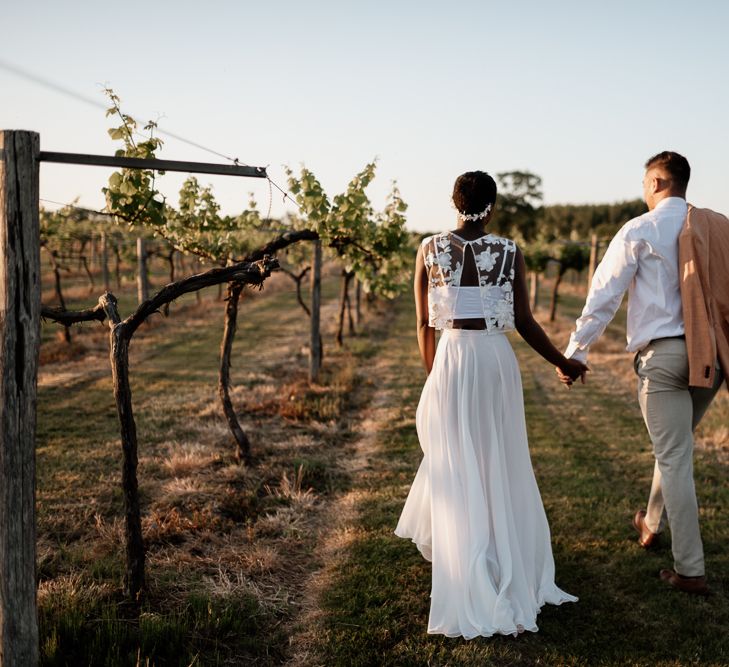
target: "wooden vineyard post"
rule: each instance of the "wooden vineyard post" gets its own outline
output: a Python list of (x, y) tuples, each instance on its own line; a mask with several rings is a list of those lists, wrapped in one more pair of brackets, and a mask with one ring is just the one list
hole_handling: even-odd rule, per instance
[(90, 241), (91, 251), (90, 265), (90, 269), (93, 270), (94, 266), (98, 264), (98, 257), (97, 238), (93, 233)]
[(148, 300), (149, 296), (147, 265), (147, 256), (145, 239), (142, 237), (137, 237), (137, 260), (138, 264), (137, 273), (138, 301), (139, 305)]
[(340, 347), (343, 345), (343, 335), (345, 311), (349, 312), (349, 321), (350, 329), (349, 333), (353, 334), (353, 324), (349, 307), (349, 285), (355, 273), (342, 269), (341, 278), (340, 305), (338, 324), (338, 328), (336, 338), (337, 346)]
[(360, 325), (362, 320), (361, 301), (362, 284), (360, 279), (357, 277), (355, 281), (356, 286), (355, 291), (356, 315), (356, 321), (357, 325)]
[(39, 135), (32, 131), (0, 131), (0, 667), (35, 666), (39, 658), (36, 595), (35, 461), (36, 398), (38, 354), (40, 341), (40, 268), (38, 158), (40, 147)]
[(110, 289), (109, 271), (108, 264), (108, 241), (106, 232), (102, 230), (100, 242), (101, 248), (100, 253), (102, 273), (102, 278), (104, 291), (109, 291)]
[(530, 305), (532, 312), (536, 311), (538, 307), (539, 295), (539, 273), (536, 271), (530, 271)]
[(321, 283), (321, 272), (322, 254), (321, 241), (317, 240), (313, 243), (314, 247), (311, 276), (311, 314), (310, 323), (311, 327), (310, 346), (310, 365), (309, 378), (310, 382), (314, 383), (318, 382), (320, 370), (322, 362), (322, 351), (320, 327)]
[(597, 259), (599, 250), (599, 244), (597, 234), (593, 233), (591, 237), (590, 253), (588, 273), (588, 282), (587, 280), (588, 293), (598, 263)]

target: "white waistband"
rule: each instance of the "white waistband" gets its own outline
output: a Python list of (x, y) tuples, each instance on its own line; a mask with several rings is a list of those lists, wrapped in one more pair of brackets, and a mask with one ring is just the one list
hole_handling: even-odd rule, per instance
[(474, 336), (497, 335), (504, 335), (512, 329), (474, 329), (452, 328), (444, 328), (442, 331), (442, 335), (457, 336)]

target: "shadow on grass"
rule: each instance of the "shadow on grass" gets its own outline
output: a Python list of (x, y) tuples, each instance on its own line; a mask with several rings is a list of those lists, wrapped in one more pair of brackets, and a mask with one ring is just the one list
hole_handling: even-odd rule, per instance
[[(702, 508), (702, 523), (710, 580), (716, 594), (707, 600), (675, 592), (660, 581), (657, 571), (672, 564), (668, 535), (655, 553), (638, 548), (630, 521), (633, 511), (646, 502), (653, 462), (640, 415), (627, 396), (610, 393), (598, 380), (570, 394), (551, 388), (553, 370), (521, 343), (514, 343), (522, 366), (530, 444), (535, 471), (551, 525), (558, 586), (580, 597), (579, 603), (544, 607), (539, 617), (539, 633), (510, 637), (477, 638), (471, 641), (427, 635), (431, 567), (412, 544), (392, 535), (421, 456), (413, 421), (386, 428), (378, 435), (379, 450), (371, 460), (371, 472), (355, 484), (362, 497), (354, 530), (358, 536), (348, 549), (322, 602), (325, 612), (321, 651), (328, 665), (729, 665), (729, 604), (725, 592), (729, 560), (725, 548), (729, 535), (725, 514), (729, 499), (723, 468), (710, 456), (697, 455), (696, 477)], [(396, 372), (391, 379), (403, 401), (403, 413), (414, 412), (421, 380), (415, 346), (406, 337), (410, 313), (406, 314), (382, 344), (381, 354), (390, 355)]]
[[(273, 629), (274, 623), (251, 596), (222, 601), (201, 593), (190, 592), (175, 604), (155, 605), (154, 609), (144, 606), (138, 618), (126, 616), (120, 600), (97, 596), (84, 602), (68, 596), (49, 594), (39, 607), (40, 634), (43, 638), (40, 664), (46, 666), (104, 665), (108, 667), (135, 665), (158, 665), (186, 667), (192, 664), (240, 664), (271, 665), (280, 664), (283, 645), (281, 633)], [(205, 657), (204, 662), (198, 662), (202, 653)]]

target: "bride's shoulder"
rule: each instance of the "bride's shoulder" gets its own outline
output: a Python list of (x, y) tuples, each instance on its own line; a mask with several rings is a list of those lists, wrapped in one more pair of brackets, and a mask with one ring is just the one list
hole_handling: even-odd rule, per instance
[(448, 232), (441, 232), (433, 234), (427, 235), (422, 238), (420, 242), (420, 246), (424, 248), (430, 246), (436, 243), (442, 245), (444, 241), (448, 240)]
[(518, 247), (515, 241), (512, 239), (494, 234), (489, 233), (483, 237), (483, 240), (490, 244), (495, 245), (503, 246), (507, 250), (513, 251)]

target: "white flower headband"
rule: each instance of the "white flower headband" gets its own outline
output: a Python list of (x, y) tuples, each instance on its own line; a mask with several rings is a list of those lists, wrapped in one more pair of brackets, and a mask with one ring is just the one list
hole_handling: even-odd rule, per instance
[(487, 217), (492, 208), (492, 204), (488, 204), (484, 210), (479, 213), (469, 214), (465, 214), (458, 210), (453, 201), (452, 204), (455, 209), (456, 208), (458, 215), (459, 219), (466, 221), (476, 221)]

